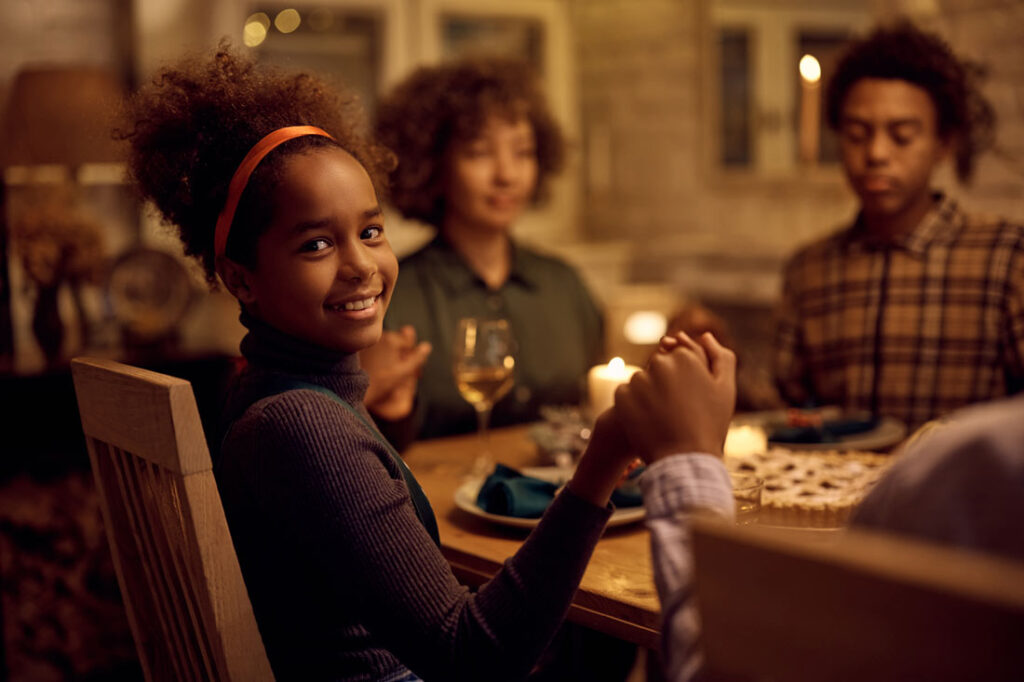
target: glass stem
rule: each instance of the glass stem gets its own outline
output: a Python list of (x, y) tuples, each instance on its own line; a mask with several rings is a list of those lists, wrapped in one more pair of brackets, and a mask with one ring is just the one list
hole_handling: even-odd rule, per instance
[(488, 475), (492, 464), (491, 459), (489, 440), (489, 432), (488, 428), (491, 409), (490, 403), (481, 403), (476, 406), (476, 413), (478, 425), (478, 432), (480, 444), (480, 451), (476, 459), (474, 467), (475, 473), (479, 475)]

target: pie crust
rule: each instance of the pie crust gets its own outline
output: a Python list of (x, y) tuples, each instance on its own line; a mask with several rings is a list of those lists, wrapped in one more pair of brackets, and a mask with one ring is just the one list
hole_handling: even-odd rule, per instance
[(726, 456), (725, 463), (730, 473), (751, 474), (765, 480), (758, 522), (762, 524), (819, 528), (835, 528), (844, 526), (853, 510), (888, 468), (894, 459), (891, 455), (857, 451), (791, 451), (774, 447), (765, 452), (739, 456)]

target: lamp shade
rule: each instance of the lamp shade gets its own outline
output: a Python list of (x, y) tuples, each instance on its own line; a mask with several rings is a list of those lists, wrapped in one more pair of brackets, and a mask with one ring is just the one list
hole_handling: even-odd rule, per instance
[(4, 165), (59, 164), (73, 166), (85, 163), (119, 162), (125, 159), (125, 144), (113, 139), (111, 134), (116, 110), (124, 91), (114, 74), (100, 67), (82, 66), (26, 68), (16, 75), (6, 108), (2, 157)]

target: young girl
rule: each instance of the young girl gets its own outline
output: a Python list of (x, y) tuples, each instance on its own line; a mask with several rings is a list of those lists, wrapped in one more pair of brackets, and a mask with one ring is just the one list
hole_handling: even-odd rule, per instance
[(433, 514), (408, 471), (372, 425), (361, 401), (368, 382), (355, 353), (377, 341), (399, 269), (386, 237), (376, 189), (392, 155), (362, 138), (351, 101), (332, 93), (316, 78), (262, 69), (222, 48), (212, 59), (193, 59), (164, 71), (129, 103), (130, 171), (141, 190), (178, 229), (186, 251), (201, 262), (211, 283), (218, 274), (242, 307), (241, 320), (249, 330), (240, 347), (248, 365), (228, 397), (229, 422), (216, 463), (218, 482), (238, 556), (272, 667), (279, 680), (496, 680), (525, 678), (564, 616), (588, 559), (610, 513), (608, 498), (629, 458), (618, 426), (610, 415), (603, 416), (573, 479), (552, 504), (540, 524), (495, 578), (474, 593), (458, 584), (438, 547)]

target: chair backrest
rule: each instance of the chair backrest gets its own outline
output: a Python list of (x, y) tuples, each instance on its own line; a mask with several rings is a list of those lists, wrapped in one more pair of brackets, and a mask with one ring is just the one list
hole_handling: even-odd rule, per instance
[(143, 670), (148, 680), (184, 680), (261, 681), (273, 678), (238, 563), (212, 471), (211, 461), (191, 386), (187, 381), (107, 360), (76, 357), (71, 365), (79, 409), (118, 579)]
[(694, 526), (695, 587), (701, 619), (705, 663), (713, 679), (790, 681), (795, 680), (1024, 680), (1024, 563), (875, 532), (849, 530), (826, 542), (770, 529), (730, 525), (702, 518)]

